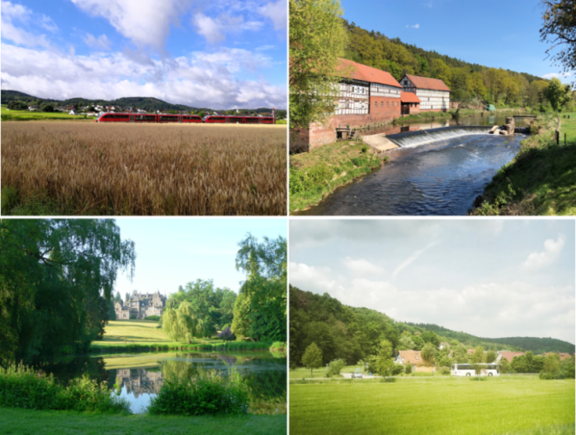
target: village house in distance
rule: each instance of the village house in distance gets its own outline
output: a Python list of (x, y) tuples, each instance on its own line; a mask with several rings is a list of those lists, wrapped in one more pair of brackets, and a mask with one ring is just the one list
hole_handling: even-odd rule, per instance
[(342, 75), (335, 100), (335, 108), (334, 113), (324, 124), (316, 123), (311, 124), (307, 130), (300, 130), (297, 135), (296, 140), (298, 146), (303, 146), (309, 149), (335, 142), (338, 136), (338, 129), (354, 128), (391, 121), (405, 115), (431, 111), (435, 112), (446, 111), (450, 108), (450, 90), (442, 80), (428, 78), (405, 74), (403, 78), (398, 83), (390, 73), (346, 59), (340, 59), (337, 69)]
[(149, 316), (161, 316), (166, 303), (166, 296), (160, 294), (159, 292), (147, 294), (141, 294), (135, 290), (125, 303), (121, 301), (114, 304), (116, 316), (116, 320), (144, 319)]

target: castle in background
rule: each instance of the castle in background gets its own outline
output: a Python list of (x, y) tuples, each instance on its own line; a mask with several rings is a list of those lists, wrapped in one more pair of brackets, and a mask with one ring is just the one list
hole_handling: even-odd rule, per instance
[(156, 315), (161, 317), (166, 301), (166, 296), (160, 294), (159, 291), (151, 294), (141, 294), (135, 290), (134, 290), (131, 296), (127, 299), (125, 303), (121, 301), (114, 304), (116, 316), (116, 320), (128, 320), (132, 317), (138, 319), (145, 319), (146, 317)]

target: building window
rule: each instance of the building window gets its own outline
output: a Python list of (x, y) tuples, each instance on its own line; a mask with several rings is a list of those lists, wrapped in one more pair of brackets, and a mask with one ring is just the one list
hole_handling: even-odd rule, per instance
[(375, 107), (379, 107), (377, 105), (377, 102), (375, 102)]
[(381, 107), (383, 107), (383, 100), (381, 103)]
[(386, 106), (389, 107), (389, 102), (386, 102)]

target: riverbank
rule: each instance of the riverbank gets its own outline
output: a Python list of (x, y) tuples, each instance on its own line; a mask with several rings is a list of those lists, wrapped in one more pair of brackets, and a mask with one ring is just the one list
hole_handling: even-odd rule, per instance
[[(576, 140), (576, 113), (561, 114), (560, 145), (556, 144), (554, 134), (557, 123), (557, 117), (548, 116), (540, 118), (536, 129), (540, 128), (540, 133), (532, 136), (522, 142), (521, 150), (511, 162), (500, 169), (482, 195), (475, 202), (476, 207), (469, 213), (473, 215), (576, 215)], [(566, 134), (566, 144), (564, 144), (564, 134)], [(570, 115), (570, 120), (565, 116)]]
[(70, 411), (46, 411), (26, 410), (15, 408), (2, 408), (0, 412), (0, 434), (22, 435), (26, 434), (69, 435), (83, 434), (92, 435), (109, 434), (140, 435), (144, 434), (153, 435), (184, 434), (193, 433), (197, 435), (204, 434), (232, 434), (236, 435), (263, 434), (277, 434), (286, 433), (287, 429), (286, 415), (246, 415), (234, 417), (207, 417), (151, 416), (142, 414), (134, 415), (114, 415), (81, 413)]
[(360, 141), (341, 141), (332, 144), (328, 144), (305, 153), (290, 156), (290, 210), (291, 214), (317, 204), (336, 189), (382, 166), (383, 161), (371, 147)]
[(483, 109), (460, 109), (459, 111), (456, 109), (451, 109), (446, 112), (420, 112), (422, 113), (408, 115), (394, 120), (394, 124), (405, 124), (421, 122), (440, 121), (454, 118), (457, 114), (461, 118), (482, 114), (485, 116), (510, 116), (521, 113), (525, 113), (525, 110), (521, 108), (513, 108), (509, 109), (501, 109), (491, 112), (486, 111)]

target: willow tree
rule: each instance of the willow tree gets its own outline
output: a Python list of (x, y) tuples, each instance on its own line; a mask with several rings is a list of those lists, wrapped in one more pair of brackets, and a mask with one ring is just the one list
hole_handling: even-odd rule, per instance
[(192, 305), (188, 302), (184, 300), (177, 309), (167, 308), (164, 312), (162, 318), (162, 328), (170, 339), (174, 341), (185, 341), (190, 344), (194, 338), (206, 337), (207, 333), (204, 320), (198, 317), (194, 312)]
[(24, 360), (24, 362), (43, 361), (61, 353), (64, 349), (80, 351), (86, 349), (91, 341), (102, 335), (108, 312), (108, 303), (112, 298), (112, 291), (119, 270), (125, 270), (132, 278), (135, 256), (133, 241), (120, 239), (120, 230), (112, 219), (72, 219), (56, 220), (42, 219), (34, 220), (16, 219), (6, 220), (0, 221), (0, 363)]
[(327, 116), (333, 113), (334, 107), (334, 91), (339, 79), (337, 72), (338, 57), (343, 55), (347, 42), (347, 33), (343, 26), (341, 17), (343, 13), (339, 0), (290, 0), (289, 4), (290, 24), (289, 46), (290, 58), (290, 128), (307, 128), (311, 122), (324, 121)]

